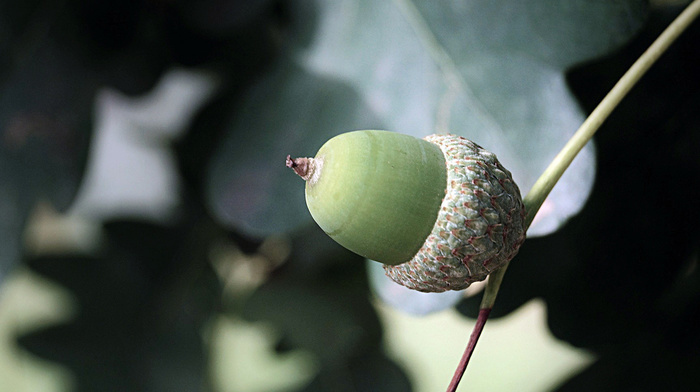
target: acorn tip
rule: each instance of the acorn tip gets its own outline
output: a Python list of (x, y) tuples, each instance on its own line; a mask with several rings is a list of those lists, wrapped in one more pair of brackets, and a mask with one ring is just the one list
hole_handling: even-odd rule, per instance
[(312, 158), (292, 158), (289, 154), (286, 158), (286, 167), (293, 169), (296, 174), (306, 181), (308, 181), (312, 174), (313, 169), (312, 166)]

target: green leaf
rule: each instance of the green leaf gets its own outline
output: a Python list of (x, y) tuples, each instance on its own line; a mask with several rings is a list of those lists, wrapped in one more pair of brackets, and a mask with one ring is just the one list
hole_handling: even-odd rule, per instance
[[(228, 138), (213, 161), (207, 194), (215, 215), (228, 225), (257, 236), (292, 229), (310, 219), (302, 199), (302, 184), (280, 164), (286, 155), (311, 155), (328, 138), (343, 131), (379, 127), (420, 137), (441, 131), (464, 135), (496, 153), (525, 193), (585, 118), (566, 85), (565, 71), (572, 65), (607, 53), (624, 43), (638, 30), (645, 18), (646, 2), (639, 0), (601, 2), (540, 0), (528, 2), (504, 1), (380, 1), (345, 0), (316, 3), (317, 10), (297, 13), (317, 30), (301, 44), (289, 36), (291, 60), (281, 62), (242, 97), (242, 104), (234, 106), (226, 127)], [(590, 190), (594, 175), (594, 150), (590, 146), (583, 151), (551, 195), (530, 234), (552, 232), (580, 209)]]
[[(451, 132), (467, 137), (496, 153), (525, 193), (585, 118), (566, 86), (564, 72), (572, 65), (604, 54), (624, 43), (643, 23), (646, 11), (646, 2), (636, 0), (603, 2), (542, 0), (525, 2), (511, 1), (409, 1), (377, 2), (346, 0), (322, 3), (316, 39), (302, 55), (303, 62), (311, 69), (349, 81), (370, 104), (390, 130), (421, 136), (436, 132)], [(594, 152), (590, 146), (582, 152), (549, 198), (549, 202), (529, 234), (551, 232), (580, 209), (590, 190), (594, 174)]]

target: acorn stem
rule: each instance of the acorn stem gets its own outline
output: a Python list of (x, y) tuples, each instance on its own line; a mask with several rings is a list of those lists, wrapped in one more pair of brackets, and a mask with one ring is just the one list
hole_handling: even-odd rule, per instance
[[(579, 152), (591, 138), (631, 89), (654, 63), (678, 37), (700, 14), (700, 0), (694, 0), (661, 34), (627, 71), (604, 98), (588, 117), (541, 175), (523, 200), (527, 214), (525, 224), (526, 231), (528, 229), (542, 204), (562, 175)], [(494, 304), (503, 276), (508, 264), (491, 274), (480, 307), (481, 309), (492, 308)]]
[[(502, 281), (509, 263), (489, 275), (488, 281), (482, 299), (482, 301), (475, 325), (471, 334), (466, 348), (446, 392), (455, 392), (464, 373), (478, 341), (490, 314)], [(489, 303), (492, 305), (485, 307), (483, 303)]]
[[(527, 215), (525, 221), (525, 229), (527, 230), (544, 201), (565, 171), (579, 152), (591, 138), (631, 89), (686, 28), (700, 15), (700, 0), (694, 0), (662, 33), (636, 61), (621, 78), (593, 111), (541, 175), (523, 200)], [(509, 262), (490, 275), (487, 284), (480, 306), (479, 314), (468, 344), (449, 387), (447, 392), (454, 392), (466, 368), (495, 301)]]
[(456, 371), (448, 387), (447, 392), (455, 392), (464, 373), (467, 365), (487, 320), (492, 309), (488, 308), (486, 309), (480, 309), (474, 328), (470, 337), (469, 342)]
[(531, 223), (542, 204), (554, 186), (579, 152), (591, 138), (631, 89), (655, 62), (700, 13), (700, 0), (695, 0), (675, 19), (625, 73), (588, 117), (550, 164), (536, 182), (523, 200), (527, 210), (526, 223), (526, 230)]

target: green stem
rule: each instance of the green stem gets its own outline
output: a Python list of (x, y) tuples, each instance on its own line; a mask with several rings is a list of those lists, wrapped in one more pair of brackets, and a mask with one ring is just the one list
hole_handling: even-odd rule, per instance
[(700, 13), (700, 2), (695, 0), (677, 17), (657, 39), (640, 57), (620, 79), (584, 122), (539, 178), (525, 198), (524, 202), (527, 209), (526, 227), (529, 227), (537, 212), (554, 186), (579, 152), (591, 138), (631, 89), (653, 64)]
[[(579, 152), (589, 141), (602, 124), (632, 88), (655, 62), (700, 13), (700, 0), (694, 0), (664, 31), (654, 42), (637, 60), (620, 79), (588, 117), (541, 175), (523, 200), (527, 213), (525, 224), (527, 230), (544, 201), (560, 178)], [(486, 290), (481, 303), (481, 308), (491, 308), (494, 304), (505, 270), (501, 273), (494, 273), (490, 275)], [(506, 270), (507, 265), (501, 269)]]
[[(541, 175), (523, 200), (527, 213), (524, 227), (529, 228), (537, 212), (553, 188), (579, 152), (590, 140), (595, 133), (632, 88), (656, 61), (678, 37), (697, 17), (700, 13), (700, 0), (694, 0), (664, 31), (619, 80), (584, 122)], [(508, 265), (508, 263), (490, 275), (480, 306), (480, 310), (475, 327), (461, 361), (448, 388), (449, 392), (455, 391), (465, 370), (490, 312), (494, 305), (497, 295)]]

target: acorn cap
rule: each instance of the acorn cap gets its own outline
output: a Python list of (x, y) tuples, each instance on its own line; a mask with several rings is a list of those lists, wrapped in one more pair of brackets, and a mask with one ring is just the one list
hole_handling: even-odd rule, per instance
[(343, 246), (363, 256), (383, 263), (388, 276), (396, 282), (413, 289), (428, 292), (465, 289), (473, 282), (483, 280), (492, 271), (503, 265), (513, 257), (524, 239), (524, 209), (519, 191), (509, 172), (500, 165), (495, 156), (467, 139), (452, 135), (430, 135), (423, 140), (409, 136), (385, 131), (355, 131), (336, 136), (323, 145), (314, 158), (287, 158), (287, 165), (306, 180), (306, 202), (312, 217), (327, 234)]
[(407, 287), (423, 292), (437, 292), (466, 289), (473, 282), (484, 280), (492, 271), (504, 265), (514, 257), (525, 238), (524, 218), (525, 211), (519, 189), (512, 179), (511, 173), (501, 165), (494, 154), (487, 151), (476, 144), (462, 137), (451, 135), (429, 135), (426, 140), (440, 147), (445, 156), (447, 168), (447, 193), (441, 204), (437, 220), (424, 244), (409, 262), (394, 266), (384, 265), (386, 274), (394, 281)]

